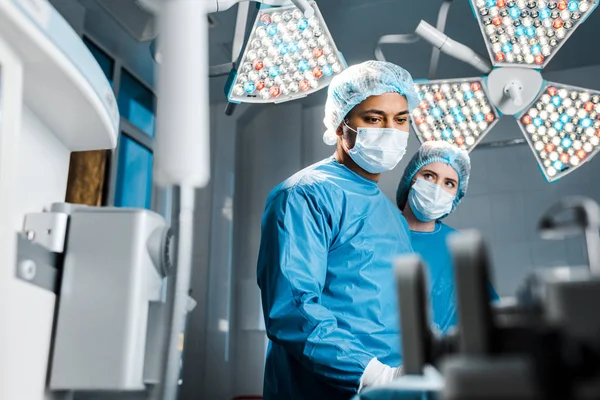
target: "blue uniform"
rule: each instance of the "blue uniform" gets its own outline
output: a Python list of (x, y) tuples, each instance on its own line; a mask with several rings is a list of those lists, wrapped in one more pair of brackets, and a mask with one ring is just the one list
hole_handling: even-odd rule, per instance
[[(457, 324), (457, 309), (455, 295), (455, 287), (451, 255), (446, 241), (448, 236), (457, 231), (438, 221), (433, 232), (426, 232), (410, 231), (413, 249), (421, 256), (428, 266), (430, 287), (430, 298), (433, 311), (432, 315), (435, 329), (445, 333)], [(373, 388), (355, 397), (351, 400), (426, 400), (439, 398), (436, 391), (421, 392), (413, 389), (409, 390)], [(490, 298), (493, 302), (499, 298), (493, 287), (488, 283), (488, 288), (490, 292)]]
[[(421, 256), (428, 266), (430, 287), (430, 296), (433, 312), (432, 316), (435, 327), (445, 334), (449, 328), (456, 326), (457, 322), (457, 310), (453, 267), (451, 255), (446, 241), (448, 236), (457, 231), (442, 223), (437, 222), (433, 232), (423, 232), (411, 231), (411, 238), (413, 249)], [(488, 285), (490, 293), (490, 299), (493, 301), (498, 299), (498, 295), (492, 286)]]
[(257, 272), (268, 336), (270, 340), (265, 369), (264, 399), (349, 399), (357, 391), (360, 379), (369, 361), (375, 357), (385, 364), (396, 367), (401, 364), (399, 322), (395, 281), (392, 266), (396, 256), (412, 252), (406, 220), (373, 181), (367, 180), (330, 158), (301, 171), (278, 186), (269, 194), (262, 223), (262, 233)]

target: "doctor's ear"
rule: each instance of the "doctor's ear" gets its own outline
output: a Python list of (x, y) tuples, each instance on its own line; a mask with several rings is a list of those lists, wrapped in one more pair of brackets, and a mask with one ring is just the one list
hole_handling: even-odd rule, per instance
[(341, 136), (343, 135), (343, 123), (339, 125), (336, 131), (336, 135)]

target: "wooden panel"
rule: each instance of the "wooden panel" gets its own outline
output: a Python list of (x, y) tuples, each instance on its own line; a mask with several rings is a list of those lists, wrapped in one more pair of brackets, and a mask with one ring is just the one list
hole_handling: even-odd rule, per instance
[(96, 151), (72, 152), (70, 160), (70, 165), (66, 199), (68, 203), (89, 205), (92, 206), (101, 206), (103, 199), (103, 192), (105, 181), (109, 151), (105, 150), (100, 150)]

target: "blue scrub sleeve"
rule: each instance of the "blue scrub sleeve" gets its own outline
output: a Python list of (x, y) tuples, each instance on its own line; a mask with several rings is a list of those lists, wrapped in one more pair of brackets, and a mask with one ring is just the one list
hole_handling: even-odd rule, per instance
[(258, 267), (258, 283), (260, 287), (267, 334), (270, 340), (284, 347), (286, 351), (306, 368), (334, 387), (346, 390), (356, 391), (365, 368), (373, 357), (352, 333), (338, 326), (335, 315), (321, 303), (321, 295), (326, 281), (328, 252), (332, 236), (331, 217), (317, 196), (306, 193), (303, 188), (294, 187), (275, 196), (268, 204), (262, 223), (262, 233)]

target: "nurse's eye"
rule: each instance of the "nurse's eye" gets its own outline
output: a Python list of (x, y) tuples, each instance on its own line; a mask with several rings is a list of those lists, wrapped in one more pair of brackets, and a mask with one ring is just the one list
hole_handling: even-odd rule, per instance
[(396, 118), (396, 123), (400, 125), (404, 124), (409, 120), (406, 118), (398, 118), (397, 120)]
[(447, 187), (452, 189), (455, 188), (456, 185), (455, 184), (453, 181), (446, 181), (446, 185)]
[(426, 173), (422, 176), (427, 180), (433, 180), (434, 178), (433, 174), (429, 173)]

